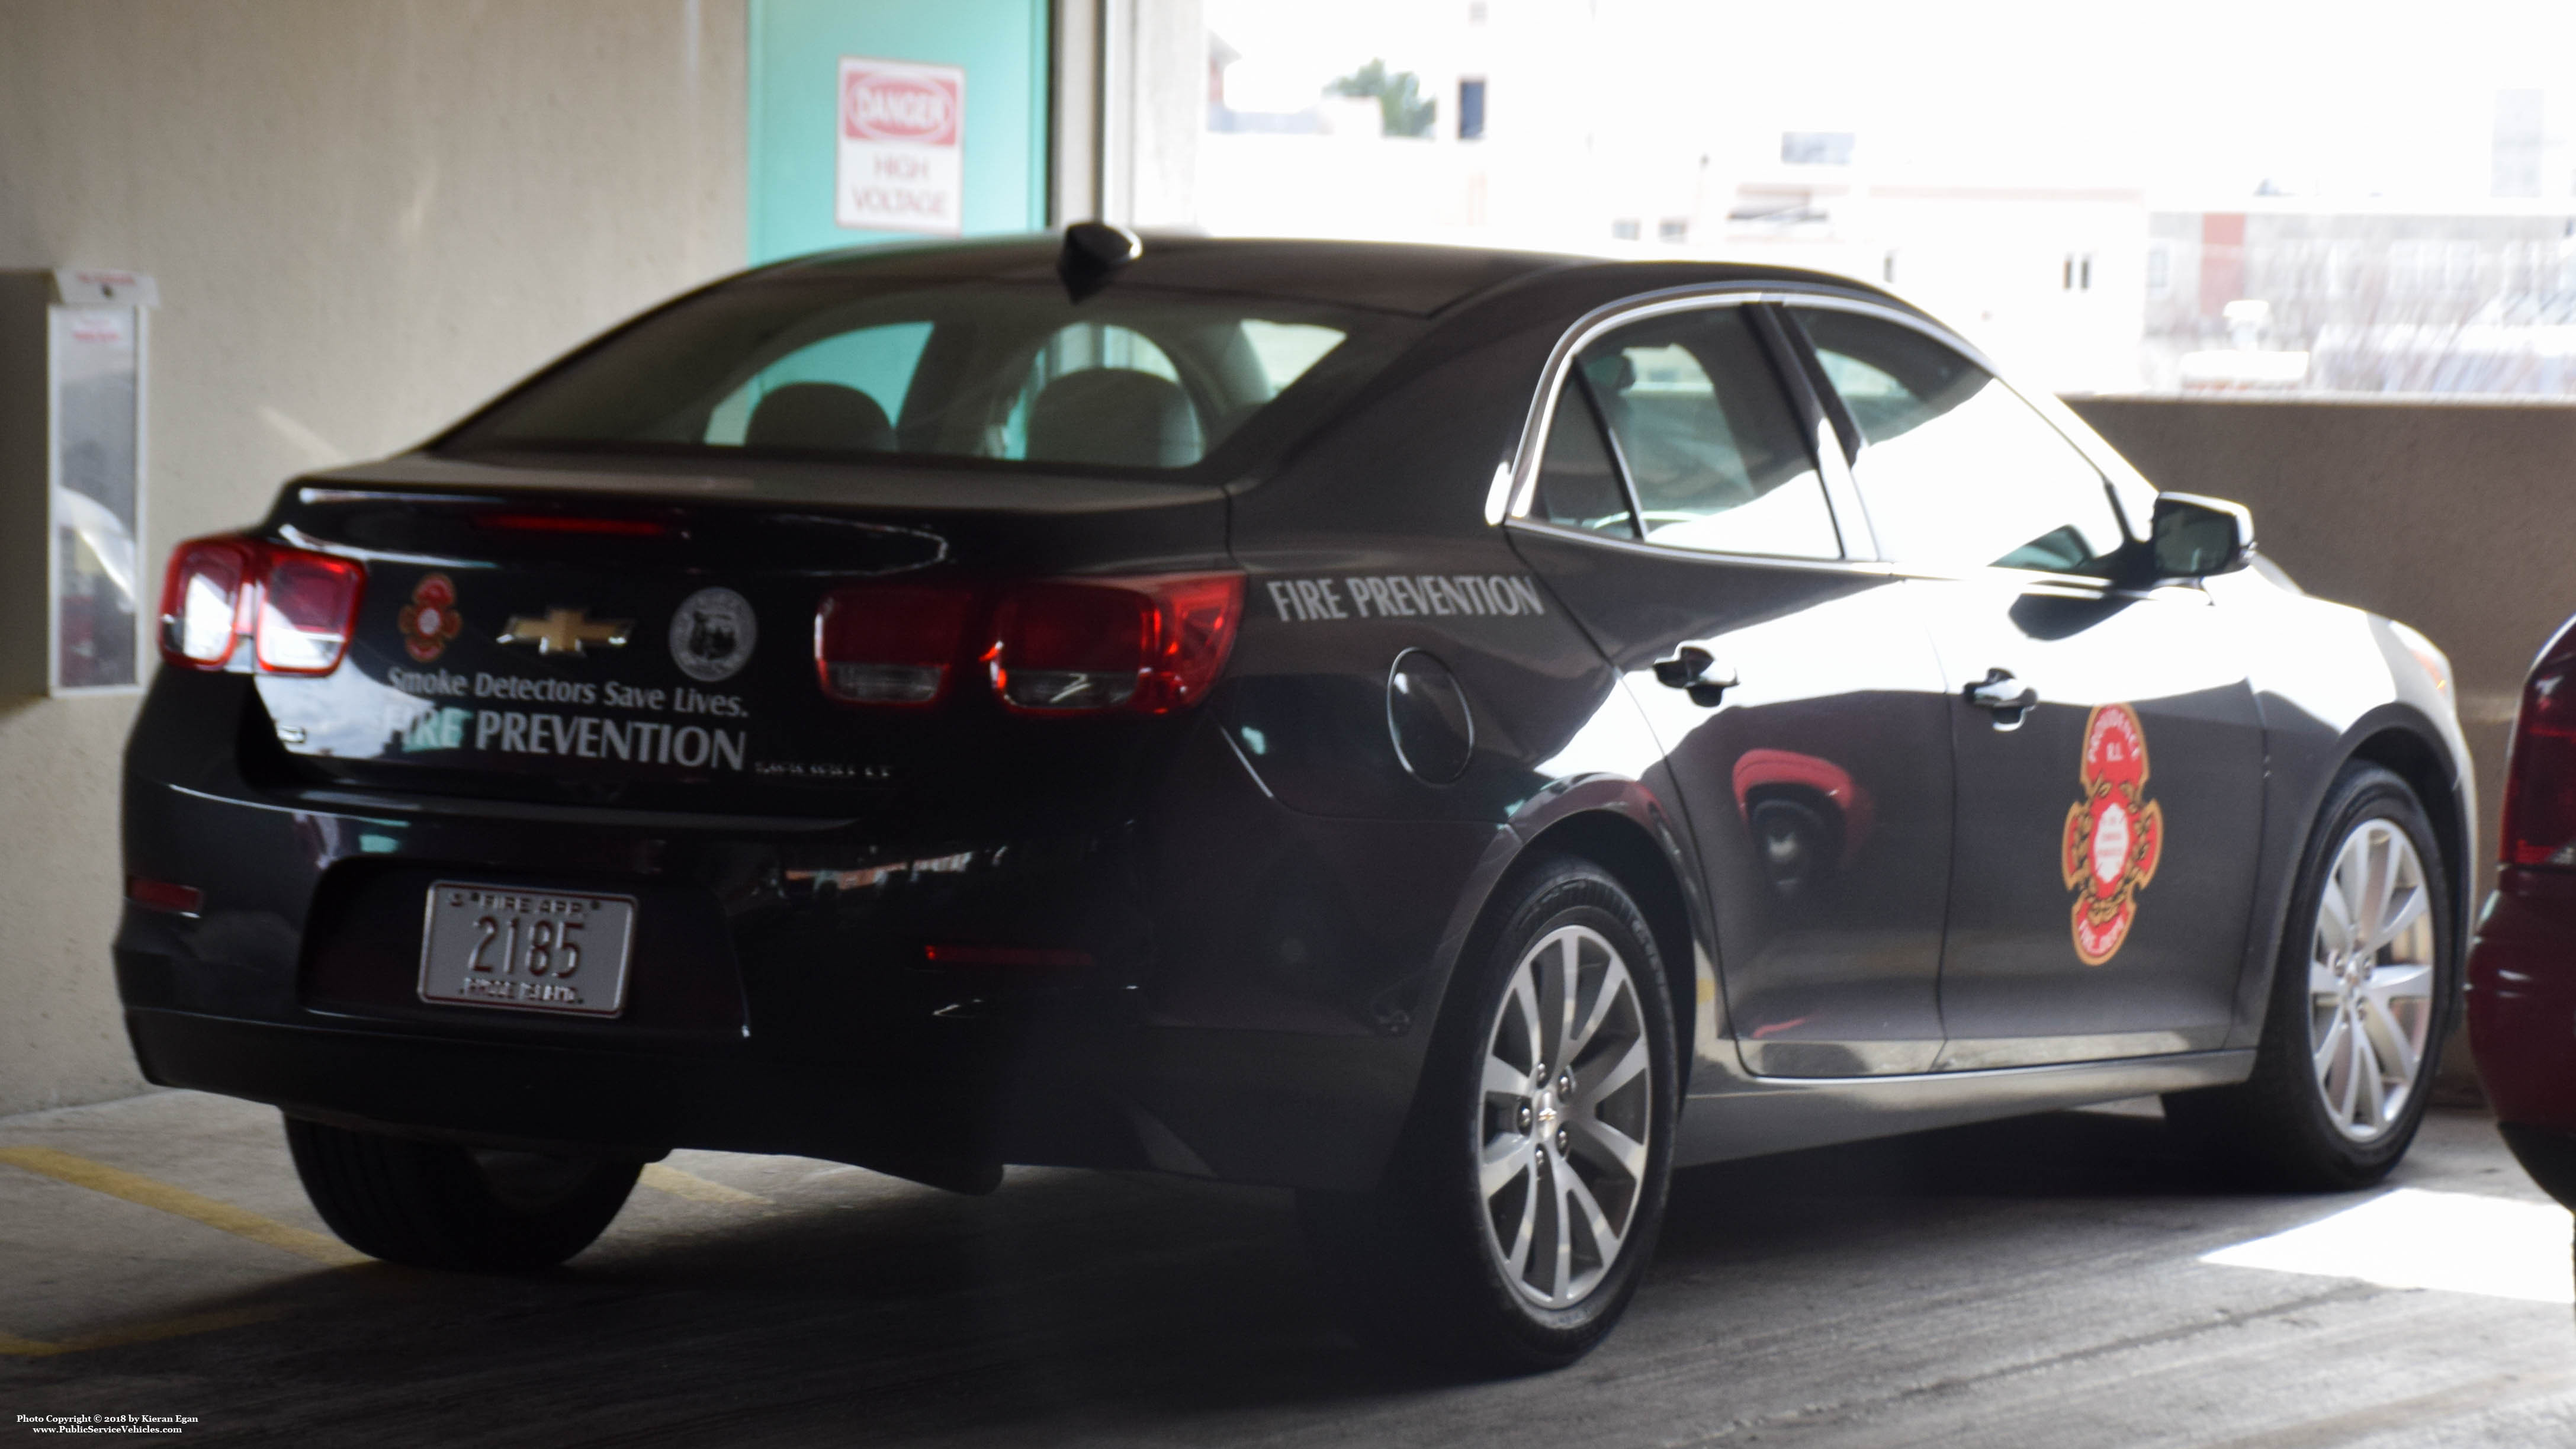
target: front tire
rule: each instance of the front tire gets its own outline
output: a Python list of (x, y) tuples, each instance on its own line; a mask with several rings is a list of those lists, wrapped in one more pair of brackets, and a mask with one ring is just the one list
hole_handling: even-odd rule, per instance
[(413, 1266), (476, 1272), (524, 1272), (559, 1264), (592, 1243), (621, 1208), (641, 1172), (638, 1163), (478, 1149), (334, 1127), (289, 1117), (285, 1125), (291, 1154), (312, 1205), (341, 1240), (373, 1257)]
[(1381, 1188), (1369, 1194), (1301, 1194), (1301, 1215), (1354, 1332), (1379, 1347), (1469, 1373), (1526, 1372), (1568, 1365), (1595, 1347), (1620, 1318), (1651, 1257), (1667, 1194), (1676, 1099), (1675, 1031), (1662, 965), (1643, 915), (1618, 881), (1587, 861), (1543, 861), (1510, 892), (1480, 955), (1462, 962), (1418, 1091), (1414, 1116)]
[(2443, 862), (2421, 804), (2405, 781), (2383, 768), (2357, 763), (2346, 767), (2330, 790), (2297, 879), (2254, 1073), (2241, 1085), (2167, 1096), (2167, 1121), (2260, 1183), (2292, 1190), (2341, 1192), (2376, 1184), (2401, 1160), (2422, 1120), (2457, 991), (2458, 953)]

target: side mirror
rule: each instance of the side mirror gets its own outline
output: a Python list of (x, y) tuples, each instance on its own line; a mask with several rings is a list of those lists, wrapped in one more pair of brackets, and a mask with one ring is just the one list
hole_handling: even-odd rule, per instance
[(2220, 499), (2177, 493), (2163, 493), (2157, 497), (2152, 522), (2152, 558), (2159, 578), (2200, 578), (2245, 568), (2255, 544), (2251, 513), (2239, 504)]

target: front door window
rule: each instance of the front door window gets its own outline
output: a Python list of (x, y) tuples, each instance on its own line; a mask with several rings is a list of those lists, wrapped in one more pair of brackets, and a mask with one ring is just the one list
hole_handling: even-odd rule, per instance
[(1953, 573), (1990, 566), (2072, 574), (2107, 575), (2124, 543), (2123, 529), (2103, 476), (2039, 414), (1979, 365), (1929, 336), (1893, 322), (1857, 313), (1810, 309), (1799, 314), (1822, 368), (1861, 436), (1854, 476), (1882, 547), (1900, 563)]

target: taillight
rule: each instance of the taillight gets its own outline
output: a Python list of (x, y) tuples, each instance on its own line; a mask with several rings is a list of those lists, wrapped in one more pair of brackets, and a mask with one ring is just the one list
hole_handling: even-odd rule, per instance
[(476, 526), (489, 530), (639, 537), (658, 537), (671, 535), (677, 531), (671, 524), (654, 520), (578, 515), (521, 513), (488, 513), (476, 516)]
[(945, 966), (1057, 967), (1087, 967), (1095, 964), (1091, 952), (1070, 949), (934, 943), (924, 946), (924, 958), (928, 963)]
[(2506, 866), (2576, 868), (2576, 626), (2569, 626), (2553, 639), (2533, 668), (2524, 688), (2503, 792), (2501, 861)]
[(196, 887), (137, 876), (129, 876), (127, 882), (127, 898), (137, 904), (153, 910), (184, 915), (197, 915), (203, 904), (203, 892)]
[(365, 570), (357, 561), (233, 536), (198, 539), (177, 547), (166, 576), (161, 612), (162, 651), (169, 662), (199, 669), (221, 669), (231, 661), (242, 635), (252, 638), (254, 663), (262, 672), (318, 676), (334, 670), (345, 655), (363, 591)]
[(1213, 684), (1226, 662), (1241, 616), (1243, 577), (1237, 573), (1049, 582), (1021, 586), (1005, 596), (996, 612), (990, 678), (1007, 709), (1035, 715), (1123, 711), (1160, 714), (1195, 702)]
[(815, 624), (817, 669), (823, 691), (829, 697), (850, 703), (903, 707), (928, 707), (943, 698), (963, 652), (964, 635), (978, 599), (970, 588), (920, 585), (856, 585), (834, 590), (821, 603)]
[(232, 536), (187, 541), (174, 550), (167, 570), (160, 611), (161, 645), (165, 658), (174, 664), (205, 669), (220, 668), (231, 659), (239, 634), (247, 632), (246, 587), (257, 577), (258, 551), (252, 541)]
[(282, 674), (322, 675), (335, 669), (346, 654), (363, 588), (364, 567), (353, 560), (271, 546), (261, 588), (255, 639), (255, 660), (263, 671)]

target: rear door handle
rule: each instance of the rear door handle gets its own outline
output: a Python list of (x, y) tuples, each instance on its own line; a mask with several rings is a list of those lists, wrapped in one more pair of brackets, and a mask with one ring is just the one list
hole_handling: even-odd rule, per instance
[(2020, 723), (2025, 712), (2040, 702), (2037, 692), (2002, 668), (1991, 668), (1984, 679), (1966, 686), (1964, 693), (1969, 704), (1994, 712), (1997, 717), (1995, 722), (1999, 728), (2012, 728)]
[(1678, 649), (1673, 657), (1654, 661), (1652, 667), (1660, 684), (1686, 690), (1693, 703), (1712, 708), (1722, 702), (1724, 691), (1740, 682), (1732, 666), (1720, 665), (1710, 651), (1695, 645), (1686, 645)]

